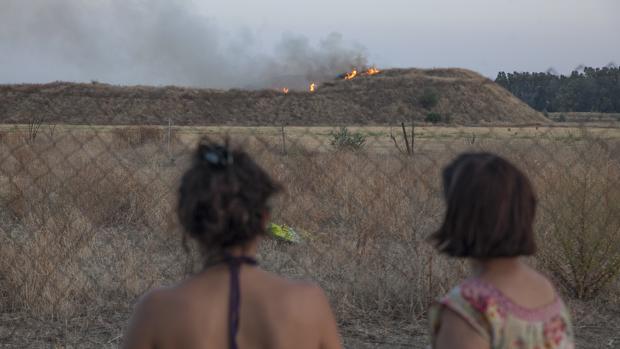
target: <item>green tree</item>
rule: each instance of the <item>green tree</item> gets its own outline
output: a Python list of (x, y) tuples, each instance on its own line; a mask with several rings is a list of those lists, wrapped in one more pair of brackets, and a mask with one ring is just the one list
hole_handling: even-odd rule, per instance
[(550, 71), (543, 73), (517, 72), (509, 73), (499, 72), (495, 81), (536, 110), (554, 112), (620, 112), (620, 72), (620, 68), (611, 64), (603, 68), (584, 67), (583, 70), (575, 70), (568, 76), (554, 74)]

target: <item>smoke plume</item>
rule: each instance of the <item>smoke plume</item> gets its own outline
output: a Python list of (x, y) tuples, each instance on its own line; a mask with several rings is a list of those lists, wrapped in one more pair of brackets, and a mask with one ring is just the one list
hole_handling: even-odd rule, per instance
[(366, 65), (365, 51), (361, 46), (347, 43), (340, 34), (331, 34), (315, 46), (304, 36), (286, 35), (270, 54), (261, 54), (252, 49), (253, 40), (251, 35), (232, 37), (220, 30), (213, 19), (199, 15), (188, 0), (1, 0), (0, 5), (0, 83), (43, 82), (60, 80), (84, 82), (93, 80), (117, 84), (179, 85), (220, 88), (257, 88), (282, 86), (301, 87), (308, 82), (327, 79), (351, 68)]

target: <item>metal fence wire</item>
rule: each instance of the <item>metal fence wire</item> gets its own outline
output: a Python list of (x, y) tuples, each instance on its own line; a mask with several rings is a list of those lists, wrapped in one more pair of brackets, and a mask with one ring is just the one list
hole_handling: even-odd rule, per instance
[(229, 137), (234, 147), (244, 148), (287, 189), (273, 202), (272, 231), (295, 233), (294, 242), (278, 236), (264, 242), (259, 257), (262, 265), (268, 270), (294, 278), (313, 280), (326, 290), (334, 309), (347, 348), (423, 348), (427, 346), (426, 313), (430, 303), (451, 288), (467, 271), (467, 264), (440, 256), (425, 239), (439, 225), (444, 210), (440, 187), (440, 170), (459, 153), (466, 151), (489, 151), (505, 156), (525, 171), (535, 185), (539, 200), (536, 227), (540, 251), (531, 261), (551, 276), (573, 309), (580, 348), (620, 348), (620, 125), (612, 123), (584, 126), (579, 124), (480, 127), (415, 125), (327, 127), (230, 127), (176, 126), (164, 119), (159, 126), (54, 125), (42, 122), (0, 126), (0, 346), (39, 348), (111, 348), (119, 346), (134, 303), (146, 290), (175, 283), (201, 267), (196, 247), (184, 250), (175, 212), (178, 182), (200, 137), (215, 139)]

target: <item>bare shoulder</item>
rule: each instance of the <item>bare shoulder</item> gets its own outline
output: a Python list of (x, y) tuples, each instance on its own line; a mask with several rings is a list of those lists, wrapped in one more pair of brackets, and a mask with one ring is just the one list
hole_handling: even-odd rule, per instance
[(315, 301), (321, 301), (327, 299), (323, 290), (320, 286), (312, 282), (306, 281), (290, 280), (280, 277), (279, 278), (286, 284), (285, 289), (287, 293), (291, 296), (296, 297), (301, 297), (308, 300)]
[(320, 348), (329, 349), (338, 349), (342, 348), (342, 342), (338, 330), (338, 326), (333, 312), (327, 296), (321, 287), (314, 283), (285, 280), (284, 282), (287, 284), (284, 299), (282, 305), (286, 307), (287, 323), (305, 327), (306, 332), (315, 334)]
[(556, 288), (555, 287), (553, 283), (548, 276), (547, 276), (536, 270), (533, 270), (534, 273), (539, 280), (542, 286), (545, 287), (550, 290), (554, 290)]
[(329, 308), (329, 303), (328, 298), (322, 288), (316, 284), (308, 282), (299, 282), (296, 286), (296, 291), (302, 299), (305, 299), (308, 305), (314, 307), (318, 307), (315, 309), (323, 311), (326, 307)]
[(138, 306), (148, 309), (151, 311), (155, 311), (160, 309), (170, 302), (177, 298), (178, 298), (176, 294), (178, 293), (177, 289), (172, 287), (167, 287), (165, 288), (159, 288), (149, 291), (142, 296), (138, 302)]
[(162, 289), (149, 291), (141, 297), (135, 306), (133, 314), (123, 340), (123, 348), (139, 349), (142, 348), (150, 348), (154, 345), (160, 324), (158, 323), (169, 296), (169, 291)]
[(298, 309), (303, 308), (306, 315), (313, 313), (323, 313), (330, 308), (328, 299), (322, 288), (316, 284), (311, 282), (292, 280), (272, 274), (273, 281), (279, 291), (277, 293), (280, 295), (279, 302), (293, 309)]
[(143, 324), (148, 324), (149, 327), (157, 328), (160, 324), (160, 322), (173, 317), (177, 314), (183, 314), (192, 304), (188, 304), (191, 298), (184, 296), (184, 290), (178, 286), (162, 288), (152, 290), (144, 294), (138, 301), (135, 307), (132, 321), (138, 321)]
[(155, 311), (157, 307), (162, 301), (162, 294), (161, 290), (152, 290), (147, 292), (140, 297), (136, 303), (134, 307), (134, 319), (140, 315), (151, 314)]
[(533, 292), (543, 296), (548, 299), (557, 297), (557, 293), (555, 287), (553, 283), (547, 276), (535, 269), (530, 268), (529, 272), (529, 276), (531, 281), (527, 283), (531, 288)]

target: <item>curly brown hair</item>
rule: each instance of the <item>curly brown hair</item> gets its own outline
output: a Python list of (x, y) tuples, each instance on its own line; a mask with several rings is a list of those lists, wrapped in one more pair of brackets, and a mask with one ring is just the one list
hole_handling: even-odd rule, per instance
[(227, 143), (223, 145), (202, 139), (195, 152), (192, 166), (183, 176), (181, 181), (177, 213), (180, 223), (188, 235), (197, 240), (205, 251), (219, 253), (235, 246), (242, 246), (260, 235), (265, 234), (264, 217), (270, 210), (268, 203), (270, 197), (282, 190), (282, 187), (271, 178), (247, 153), (239, 149), (230, 150)]

